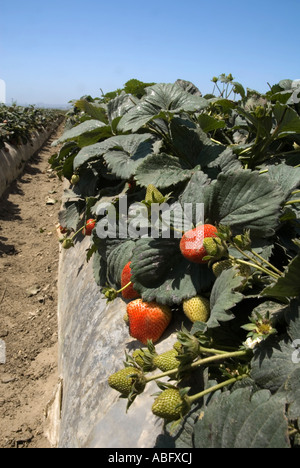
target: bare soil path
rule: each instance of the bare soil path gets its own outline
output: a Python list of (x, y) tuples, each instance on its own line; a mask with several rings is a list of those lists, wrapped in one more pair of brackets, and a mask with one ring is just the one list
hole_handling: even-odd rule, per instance
[(50, 144), (63, 133), (63, 123), (58, 128), (27, 164), (23, 173), (10, 187), (0, 200), (0, 346), (6, 349), (5, 363), (0, 364), (0, 448), (50, 448), (50, 444), (44, 433), (44, 413), (47, 403), (51, 398), (58, 378), (57, 371), (57, 280), (59, 249), (57, 232), (58, 214), (63, 189), (62, 183), (51, 170), (48, 161), (50, 156), (58, 150)]

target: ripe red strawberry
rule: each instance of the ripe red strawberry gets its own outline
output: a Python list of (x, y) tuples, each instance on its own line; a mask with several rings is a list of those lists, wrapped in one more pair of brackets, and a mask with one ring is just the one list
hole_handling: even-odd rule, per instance
[(92, 231), (94, 228), (96, 224), (96, 221), (94, 219), (90, 219), (86, 222), (85, 226), (82, 231), (84, 235), (89, 236), (91, 235)]
[(171, 321), (172, 316), (172, 312), (169, 306), (157, 304), (155, 301), (149, 302), (144, 301), (140, 298), (130, 302), (127, 306), (127, 314), (128, 318), (130, 335), (145, 344), (150, 340), (154, 343), (159, 340)]
[(121, 278), (121, 289), (125, 287), (129, 282), (130, 284), (126, 288), (122, 290), (122, 297), (125, 299), (135, 299), (139, 297), (139, 293), (135, 290), (132, 283), (130, 283), (131, 281), (131, 270), (130, 266), (131, 262), (130, 260), (125, 266), (122, 271)]
[(184, 233), (181, 239), (180, 244), (180, 248), (182, 255), (190, 261), (196, 263), (207, 263), (207, 261), (202, 258), (208, 255), (203, 245), (204, 238), (215, 237), (217, 236), (217, 229), (215, 226), (208, 224), (197, 226), (197, 227)]
[(68, 229), (60, 225), (59, 228), (61, 233), (63, 234), (67, 233)]

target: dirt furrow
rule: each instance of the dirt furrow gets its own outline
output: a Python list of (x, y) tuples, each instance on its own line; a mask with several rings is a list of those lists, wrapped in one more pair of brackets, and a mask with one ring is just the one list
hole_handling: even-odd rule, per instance
[(27, 164), (23, 173), (10, 187), (0, 200), (0, 349), (2, 357), (2, 364), (0, 358), (0, 448), (49, 448), (50, 444), (44, 434), (44, 410), (52, 395), (57, 379), (57, 279), (59, 248), (57, 233), (58, 214), (62, 192), (62, 184), (51, 170), (48, 161), (50, 156), (58, 150), (50, 145), (64, 131), (61, 124), (42, 147)]

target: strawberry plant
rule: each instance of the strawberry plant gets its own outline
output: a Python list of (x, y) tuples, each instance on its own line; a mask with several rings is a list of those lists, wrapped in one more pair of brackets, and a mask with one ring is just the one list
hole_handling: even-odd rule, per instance
[[(282, 80), (263, 94), (245, 88), (230, 75), (213, 78), (213, 93), (205, 96), (191, 83), (180, 79), (176, 83), (137, 84), (136, 93), (128, 86), (99, 98), (84, 97), (75, 102), (65, 132), (58, 142), (63, 145), (51, 161), (59, 176), (69, 179), (71, 184), (64, 194), (60, 225), (74, 234), (62, 240), (68, 249), (77, 243), (88, 219), (96, 220), (86, 260), (92, 261), (95, 278), (105, 298), (112, 301), (119, 294), (127, 303), (130, 334), (145, 347), (126, 357), (126, 392), (121, 387), (120, 395), (128, 399), (128, 408), (151, 380), (155, 380), (161, 392), (153, 404), (153, 413), (165, 420), (165, 431), (156, 444), (163, 447), (298, 447), (300, 438), (299, 376), (300, 304), (299, 204), (300, 200), (300, 89), (298, 81)], [(162, 338), (174, 315), (184, 323), (168, 356), (172, 365), (167, 363), (162, 372), (157, 372), (155, 343)], [(162, 327), (159, 320), (160, 315), (167, 319)], [(153, 333), (157, 320), (159, 333)], [(201, 217), (197, 209), (200, 205), (203, 209)], [(163, 213), (154, 209), (164, 206)]]
[(5, 142), (14, 145), (26, 144), (31, 138), (34, 131), (40, 131), (46, 128), (58, 118), (63, 119), (63, 114), (61, 111), (49, 109), (39, 109), (32, 106), (25, 107), (14, 104), (10, 106), (0, 104), (0, 148), (4, 146)]

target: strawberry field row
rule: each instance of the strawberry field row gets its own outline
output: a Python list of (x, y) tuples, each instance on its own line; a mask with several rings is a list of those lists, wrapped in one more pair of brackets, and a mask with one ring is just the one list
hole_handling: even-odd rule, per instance
[(25, 144), (31, 139), (33, 132), (37, 132), (42, 131), (48, 127), (60, 116), (62, 116), (62, 112), (57, 110), (47, 109), (40, 109), (33, 106), (19, 106), (15, 104), (14, 105), (8, 106), (1, 104), (0, 107), (0, 150), (7, 143), (16, 146)]
[[(62, 146), (50, 161), (58, 176), (70, 180), (70, 187), (65, 190), (60, 218), (63, 248), (70, 249), (85, 235), (91, 238), (86, 260), (93, 263), (94, 276), (105, 300), (112, 301), (119, 295), (127, 304), (128, 333), (140, 343), (139, 351), (126, 355), (126, 364), (120, 363), (120, 370), (108, 377), (108, 384), (128, 400), (128, 409), (144, 390), (149, 382), (156, 381), (160, 391), (153, 403), (152, 412), (165, 421), (165, 434), (159, 438), (159, 446), (196, 447), (295, 447), (299, 445), (299, 358), (297, 348), (300, 339), (299, 294), (300, 257), (299, 253), (300, 151), (300, 89), (298, 81), (282, 80), (263, 94), (243, 87), (228, 74), (213, 79), (213, 93), (204, 96), (190, 81), (178, 80), (174, 83), (144, 83), (131, 79), (123, 89), (97, 98), (86, 96), (74, 102), (69, 114), (65, 132), (57, 142)], [(154, 345), (162, 338), (174, 316), (189, 320), (190, 326), (178, 329), (173, 348), (159, 356)], [(153, 214), (157, 206), (165, 209), (159, 212), (153, 225)], [(199, 215), (197, 207), (203, 207), (202, 219)]]

